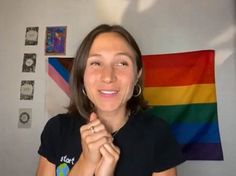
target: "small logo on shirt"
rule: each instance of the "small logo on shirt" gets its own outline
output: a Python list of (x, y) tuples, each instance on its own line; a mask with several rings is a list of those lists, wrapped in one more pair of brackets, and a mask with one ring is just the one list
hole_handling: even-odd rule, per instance
[(63, 155), (60, 159), (61, 164), (57, 167), (56, 172), (57, 176), (67, 176), (70, 170), (69, 164), (70, 165), (74, 165), (75, 160), (74, 156), (73, 158), (69, 158), (66, 154), (64, 157)]
[(67, 176), (70, 170), (67, 164), (65, 163), (63, 163), (59, 165), (56, 170), (56, 176)]
[(67, 157), (67, 155), (63, 156), (62, 156), (60, 160), (60, 162), (63, 162), (69, 164), (74, 165), (75, 158), (74, 157), (70, 159), (71, 158)]

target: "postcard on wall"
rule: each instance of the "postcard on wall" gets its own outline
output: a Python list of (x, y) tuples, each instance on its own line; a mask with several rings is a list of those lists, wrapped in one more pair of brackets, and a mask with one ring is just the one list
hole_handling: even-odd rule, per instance
[(32, 120), (32, 109), (30, 108), (20, 108), (19, 111), (18, 124), (18, 128), (31, 128)]
[(38, 35), (39, 27), (28, 27), (26, 28), (25, 41), (25, 45), (37, 45), (38, 43)]
[(20, 96), (20, 100), (33, 100), (34, 88), (34, 80), (23, 80), (21, 81)]
[(35, 72), (36, 62), (36, 54), (34, 53), (25, 53), (24, 56), (22, 68), (22, 72)]
[(66, 35), (67, 27), (65, 26), (59, 26), (57, 27), (47, 27), (46, 30), (45, 48), (45, 54), (48, 55), (65, 55), (66, 43)]

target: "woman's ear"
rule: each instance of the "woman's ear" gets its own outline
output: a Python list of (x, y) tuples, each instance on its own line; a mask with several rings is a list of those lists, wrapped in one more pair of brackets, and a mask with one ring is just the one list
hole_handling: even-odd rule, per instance
[(135, 84), (137, 84), (137, 83), (139, 79), (142, 74), (142, 70), (141, 68), (137, 74), (137, 76)]
[(142, 74), (142, 69), (140, 69), (138, 73), (138, 80)]

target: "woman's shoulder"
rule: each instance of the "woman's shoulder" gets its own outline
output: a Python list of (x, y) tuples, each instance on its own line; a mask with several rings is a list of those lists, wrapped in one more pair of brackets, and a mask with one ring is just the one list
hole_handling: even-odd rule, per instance
[(85, 123), (85, 120), (79, 115), (77, 115), (69, 113), (62, 113), (64, 114), (59, 114), (55, 116), (50, 118), (47, 122), (45, 126), (45, 128), (52, 129), (57, 130), (55, 129), (60, 129), (74, 128), (79, 127)]

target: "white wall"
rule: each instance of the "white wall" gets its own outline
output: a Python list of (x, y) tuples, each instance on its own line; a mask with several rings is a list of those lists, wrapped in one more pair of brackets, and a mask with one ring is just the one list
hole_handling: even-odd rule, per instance
[[(218, 109), (220, 129), (225, 160), (223, 161), (188, 161), (178, 168), (179, 174), (183, 176), (234, 176), (236, 171), (235, 132), (236, 121), (235, 117), (236, 111), (236, 98), (235, 94), (236, 88), (236, 41), (235, 43), (236, 27), (235, 0), (142, 0), (95, 0), (93, 1), (83, 0), (0, 0), (0, 111), (0, 175), (9, 176), (15, 175), (20, 176), (30, 176), (34, 175), (37, 163), (37, 152), (40, 134), (44, 125), (48, 119), (45, 115), (45, 78), (46, 74), (45, 65), (46, 58), (44, 54), (45, 26), (65, 25), (68, 26), (67, 45), (67, 51), (66, 56), (74, 56), (77, 47), (86, 33), (93, 27), (101, 23), (118, 23), (124, 25), (136, 38), (144, 54), (151, 54), (177, 52), (183, 51), (203, 49), (216, 49), (216, 78)], [(19, 101), (20, 81), (24, 79), (33, 79), (36, 81), (34, 97), (33, 101)], [(17, 129), (18, 117), (18, 108), (28, 108), (32, 108), (33, 112), (32, 128), (28, 129)], [(21, 73), (23, 54), (29, 52), (33, 52), (37, 53), (37, 60), (36, 73)], [(24, 42), (25, 28), (29, 26), (39, 26), (39, 44), (36, 46), (24, 46)]]

